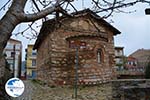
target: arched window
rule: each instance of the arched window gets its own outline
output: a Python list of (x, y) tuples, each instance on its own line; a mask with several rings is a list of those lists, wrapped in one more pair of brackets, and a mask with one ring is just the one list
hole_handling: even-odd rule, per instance
[(102, 51), (103, 50), (99, 49), (97, 51), (97, 62), (100, 63), (102, 62)]

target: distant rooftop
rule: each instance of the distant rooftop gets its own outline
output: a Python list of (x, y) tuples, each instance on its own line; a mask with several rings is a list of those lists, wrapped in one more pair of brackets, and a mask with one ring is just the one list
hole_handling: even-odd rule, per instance
[(138, 61), (139, 62), (141, 63), (141, 66), (147, 65), (145, 64), (150, 61), (150, 49), (142, 49), (144, 48), (140, 49), (137, 50), (128, 56), (130, 56), (136, 58)]
[(20, 42), (22, 41), (14, 39), (10, 38), (9, 41), (9, 42), (13, 41), (12, 42), (22, 43)]

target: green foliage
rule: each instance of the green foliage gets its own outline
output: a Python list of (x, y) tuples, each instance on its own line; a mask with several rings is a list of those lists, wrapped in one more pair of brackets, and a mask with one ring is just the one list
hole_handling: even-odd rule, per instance
[(119, 67), (123, 66), (123, 64), (122, 63), (118, 63), (118, 64), (115, 65)]
[(119, 63), (115, 65), (119, 68), (120, 69), (123, 65), (124, 69), (127, 62), (127, 57), (126, 56), (122, 56), (122, 61), (123, 59), (122, 63)]
[(30, 80), (34, 83), (40, 84), (41, 86), (42, 82), (42, 81), (35, 79)]
[(146, 79), (150, 79), (150, 60), (146, 67), (145, 73), (145, 77)]

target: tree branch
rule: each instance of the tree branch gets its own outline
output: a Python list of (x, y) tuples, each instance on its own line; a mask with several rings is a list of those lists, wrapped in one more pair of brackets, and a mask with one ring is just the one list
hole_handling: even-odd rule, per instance
[(7, 5), (11, 0), (9, 0), (0, 8), (0, 12), (3, 8), (4, 10)]
[(40, 0), (38, 0), (40, 3), (44, 8), (48, 6), (50, 4), (51, 4), (52, 1), (49, 1), (47, 4), (46, 1), (43, 1), (43, 2)]
[[(111, 9), (111, 11), (108, 15), (103, 17), (103, 18), (107, 18), (112, 15), (112, 13), (115, 11), (113, 10), (115, 9)], [(112, 7), (113, 8), (115, 7), (116, 1), (117, 0), (114, 0)]]
[(24, 22), (28, 22), (37, 20), (41, 18), (43, 18), (47, 15), (53, 13), (55, 10), (56, 12), (56, 10), (55, 6), (51, 6), (53, 7), (46, 8), (45, 10), (40, 10), (42, 11), (32, 14), (23, 14), (23, 18), (24, 16), (23, 21)]
[(35, 1), (36, 0), (32, 0), (33, 3), (38, 11), (40, 12), (40, 10), (38, 6)]
[(132, 6), (139, 2), (142, 2), (138, 0), (133, 2), (132, 2), (119, 5), (110, 7), (97, 11), (95, 12), (97, 13), (107, 11), (114, 9), (126, 7)]
[[(48, 15), (53, 13), (53, 12), (57, 11), (58, 8), (57, 7), (62, 5), (64, 2), (63, 0), (60, 0), (56, 1), (56, 3), (50, 7), (46, 8), (47, 9), (42, 10), (39, 12), (31, 14), (23, 14), (25, 13), (22, 14), (23, 18), (22, 22), (23, 21), (24, 22), (28, 22), (37, 20), (43, 18)], [(35, 0), (33, 0), (33, 1), (34, 1)], [(61, 4), (61, 2), (62, 2), (62, 3)], [(36, 6), (36, 3), (35, 4)]]

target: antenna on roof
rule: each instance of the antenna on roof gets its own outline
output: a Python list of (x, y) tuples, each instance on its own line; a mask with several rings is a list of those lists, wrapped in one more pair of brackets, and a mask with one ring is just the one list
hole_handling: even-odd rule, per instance
[(84, 9), (84, 0), (82, 0), (82, 9)]
[(59, 6), (60, 0), (57, 0), (56, 3), (57, 10), (56, 11), (56, 19), (60, 18), (59, 17), (59, 12), (60, 4)]

